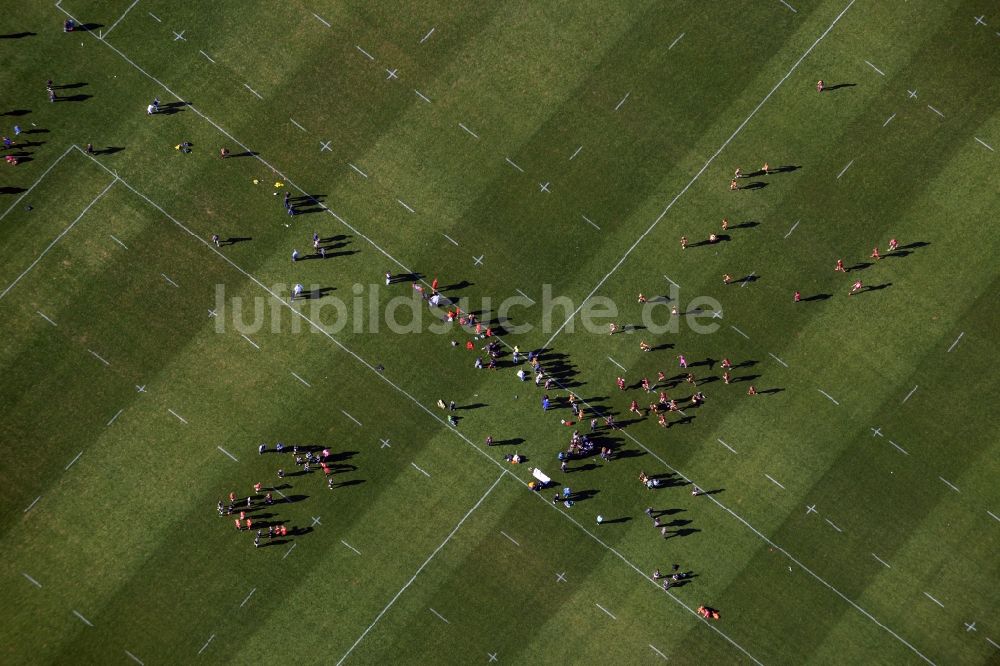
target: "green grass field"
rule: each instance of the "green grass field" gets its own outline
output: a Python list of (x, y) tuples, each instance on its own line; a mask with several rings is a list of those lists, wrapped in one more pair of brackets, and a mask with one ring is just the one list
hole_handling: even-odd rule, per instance
[[(0, 179), (0, 383), (2, 610), (0, 659), (5, 663), (533, 663), (984, 664), (1000, 661), (1000, 427), (996, 349), (999, 240), (989, 229), (1000, 200), (1000, 12), (983, 3), (826, 1), (568, 3), (170, 2), (166, 0), (63, 0), (58, 4), (4, 2), (2, 133), (16, 140)], [(491, 324), (502, 347), (497, 371), (472, 367), (485, 341), (423, 304), (413, 288), (438, 280), (443, 294)], [(249, 514), (258, 525), (285, 524), (291, 534), (261, 543), (215, 511), (230, 492), (244, 499), (257, 481), (274, 491), (275, 504), (256, 503)], [(333, 489), (319, 470), (304, 474), (289, 454), (256, 453), (260, 442), (330, 448)], [(596, 416), (595, 444), (614, 448), (613, 458), (573, 458), (562, 473), (556, 456)], [(517, 380), (510, 351), (540, 350), (550, 389)], [(639, 383), (663, 371), (656, 388), (682, 403), (661, 428)], [(650, 575), (676, 566), (692, 575), (666, 592)], [(537, 466), (555, 485), (537, 494), (526, 487)], [(575, 494), (571, 507), (551, 500), (564, 486)], [(580, 422), (568, 406), (571, 391), (586, 411)], [(662, 478), (664, 487), (647, 490), (639, 473)], [(717, 622), (696, 613), (702, 605), (720, 610)], [(328, 255), (312, 257), (315, 231)], [(285, 215), (285, 190), (301, 214)], [(62, 33), (67, 16), (86, 28)], [(728, 188), (736, 167), (751, 175)], [(288, 301), (297, 282), (309, 298)], [(724, 384), (722, 358), (735, 365)], [(648, 506), (668, 530), (654, 529)]]

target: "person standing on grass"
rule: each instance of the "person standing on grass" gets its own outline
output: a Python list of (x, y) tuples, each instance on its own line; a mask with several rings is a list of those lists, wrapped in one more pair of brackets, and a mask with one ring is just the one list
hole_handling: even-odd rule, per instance
[(728, 226), (729, 222), (727, 217), (724, 217), (722, 221), (721, 226), (722, 230), (724, 231), (728, 230)]
[(677, 356), (679, 364), (679, 367), (682, 368), (686, 369), (688, 366), (686, 359), (684, 355), (679, 355)]
[(838, 259), (836, 263), (835, 272), (841, 272), (846, 273), (847, 271), (844, 266), (842, 259)]
[(255, 536), (254, 541), (254, 547), (257, 548), (260, 546), (260, 542), (262, 530), (258, 529)]
[(748, 389), (747, 394), (747, 395), (751, 396), (755, 396), (758, 392), (755, 386), (751, 384)]
[(877, 261), (880, 260), (881, 256), (880, 256), (878, 247), (876, 246), (873, 250), (870, 256), (873, 259)]
[(221, 246), (220, 242), (220, 238), (218, 234), (212, 234), (211, 237), (211, 241), (216, 247), (220, 247)]
[[(888, 252), (895, 252), (898, 248), (898, 242), (896, 238), (892, 238), (889, 242), (888, 247)], [(15, 126), (15, 130), (17, 129)]]
[(799, 291), (795, 291), (793, 297), (793, 302), (797, 303), (801, 301), (801, 294)]
[(680, 238), (680, 244), (682, 249), (686, 249), (688, 245), (688, 240), (685, 235)]
[(294, 262), (298, 261), (299, 257), (299, 253), (298, 253), (297, 249), (293, 249), (291, 257), (292, 257), (292, 261)]
[(863, 288), (863, 283), (861, 279), (857, 279), (854, 283), (850, 292), (849, 291), (849, 296), (861, 291)]
[(147, 107), (147, 115), (153, 115), (157, 112), (156, 111), (155, 107), (151, 104), (150, 103)]
[(818, 80), (816, 87), (817, 92), (823, 92), (825, 88), (825, 84), (823, 80)]
[(730, 359), (724, 357), (721, 363), (721, 367), (724, 369), (732, 369), (732, 364), (730, 360)]
[(728, 371), (724, 371), (723, 376), (723, 380), (726, 385), (729, 385), (731, 381), (731, 375)]

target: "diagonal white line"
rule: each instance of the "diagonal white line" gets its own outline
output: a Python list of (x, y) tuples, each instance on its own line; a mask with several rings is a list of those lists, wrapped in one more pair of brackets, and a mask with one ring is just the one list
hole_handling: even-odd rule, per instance
[(621, 100), (622, 101), (619, 101), (614, 110), (618, 111), (622, 105), (623, 105), (630, 95), (632, 91), (628, 91), (625, 95)]
[(597, 607), (613, 619), (617, 620), (616, 616), (599, 604), (595, 602), (595, 606)]
[(624, 366), (611, 357), (609, 355), (608, 360), (609, 360), (623, 371), (627, 371), (626, 370), (625, 366)]
[(731, 446), (724, 441), (720, 439), (717, 439), (717, 441), (733, 453), (737, 455), (737, 451)]
[(245, 606), (245, 605), (256, 591), (256, 588), (253, 588), (240, 605), (241, 608)]
[(850, 0), (846, 7), (842, 10), (826, 29), (806, 50), (792, 66), (789, 70), (765, 96), (684, 187), (671, 201), (649, 227), (629, 248), (612, 268), (598, 283), (570, 316), (564, 321), (543, 346), (550, 349), (553, 341), (571, 320), (576, 316), (589, 300), (620, 267), (638, 246), (655, 228), (673, 206), (693, 185), (732, 141), (744, 128), (778, 89), (795, 71), (802, 62), (829, 33), (857, 0)]
[(348, 548), (356, 553), (356, 554), (361, 555), (361, 552), (357, 549), (345, 541), (341, 539), (341, 543)]
[(505, 159), (508, 164), (509, 164), (519, 171), (523, 173), (524, 173), (524, 170), (510, 159), (511, 158), (507, 157)]
[(876, 560), (882, 564), (887, 568), (892, 568), (889, 564), (874, 553), (872, 553), (872, 555)]
[(264, 99), (263, 98), (258, 92), (251, 88), (248, 84), (244, 83), (243, 86), (247, 89), (253, 94), (260, 99)]
[[(948, 349), (947, 352), (951, 352), (955, 347), (964, 335), (964, 331), (959, 334), (959, 335)], [(1, 295), (0, 295), (1, 298), (3, 296)]]
[(926, 596), (936, 604), (943, 608), (944, 608), (944, 604), (942, 603), (927, 592), (923, 592)]
[(240, 461), (232, 454), (222, 447), (221, 446), (217, 446), (218, 450), (219, 450), (227, 456), (236, 462)]
[(447, 624), (451, 623), (433, 608), (429, 608), (430, 611)]
[(779, 0), (780, 2), (794, 13), (797, 13), (797, 10), (785, 0)]
[(83, 451), (80, 451), (73, 459), (64, 469), (64, 471), (68, 470), (82, 455)]
[(774, 483), (774, 484), (783, 489), (785, 489), (785, 487), (779, 482), (769, 475), (768, 474), (764, 474), (764, 476)]
[(199, 50), (199, 53), (208, 60), (214, 64), (217, 62), (208, 54), (202, 50)]
[(863, 61), (867, 64), (875, 71), (879, 74), (883, 76), (885, 76), (884, 72), (883, 72), (877, 67), (874, 64), (867, 60)]
[(36, 311), (37, 313), (49, 323), (55, 327), (58, 325), (50, 318), (46, 315), (40, 311)]
[(432, 35), (436, 28), (432, 27), (426, 35), (421, 39), (419, 43), (423, 43)]
[(514, 539), (512, 537), (502, 530), (500, 530), (500, 533), (517, 546), (520, 547), (520, 544)]
[(286, 558), (292, 551), (297, 546), (297, 542), (293, 542), (282, 558), (282, 560)]
[(348, 163), (349, 167), (350, 167), (356, 172), (363, 177), (367, 179), (369, 176), (352, 163)]
[(188, 423), (185, 419), (171, 409), (168, 408), (167, 412), (169, 412), (173, 415), (179, 420), (183, 423), (186, 424)]
[(915, 385), (913, 388), (907, 395), (903, 400), (901, 404), (906, 402), (917, 390), (919, 385)]
[(832, 402), (836, 405), (840, 406), (840, 403), (829, 394), (824, 391), (820, 389), (816, 389), (826, 397)]
[(737, 327), (730, 325), (730, 329), (731, 328), (743, 337), (749, 340), (749, 336), (739, 329)]
[(176, 288), (179, 288), (179, 285), (169, 277), (162, 273), (161, 272), (161, 276), (170, 284)]
[(459, 127), (460, 127), (469, 134), (475, 138), (478, 139), (480, 138), (477, 134), (467, 127), (462, 123), (458, 123)]
[(897, 114), (893, 113), (890, 117), (889, 116), (883, 124), (883, 127), (885, 127), (895, 118)]
[(359, 51), (369, 59), (373, 61), (375, 60), (375, 57), (373, 56), (358, 45), (356, 45), (356, 49)]
[(291, 372), (291, 375), (297, 379), (307, 387), (311, 387), (311, 385), (305, 380), (297, 374), (295, 372)]
[(91, 627), (95, 626), (85, 617), (80, 613), (74, 609), (73, 611), (72, 609), (73, 614), (75, 615), (86, 624)]
[(591, 225), (598, 230), (602, 229), (595, 223), (586, 216), (581, 216), (583, 220), (590, 224)]
[(414, 90), (415, 93), (422, 99), (428, 103), (431, 103), (431, 100), (426, 96), (418, 90)]
[(685, 35), (685, 33), (681, 33), (679, 36), (674, 39), (668, 47), (668, 51), (672, 49)]
[(993, 148), (978, 137), (974, 137), (976, 141), (985, 147), (992, 152), (995, 152)]
[(22, 573), (22, 574), (26, 579), (39, 588), (42, 588), (42, 585), (36, 580), (33, 577), (26, 573)]
[(129, 651), (128, 650), (124, 650), (125, 654), (141, 666), (144, 666), (144, 662), (143, 662), (136, 656)]
[(307, 132), (306, 128), (292, 118), (289, 118), (290, 122), (302, 131)]
[(960, 493), (960, 492), (959, 488), (949, 481), (939, 476), (939, 479), (955, 491)]
[(102, 39), (106, 39), (111, 32), (126, 15), (138, 4), (139, 0), (134, 0), (132, 3), (124, 12), (106, 31), (102, 33)]
[(200, 655), (205, 650), (215, 637), (215, 634), (213, 633), (199, 651), (198, 650), (198, 655)]
[(842, 170), (838, 175), (836, 179), (840, 179), (844, 174), (850, 167), (853, 164), (854, 160), (852, 159)]
[(353, 416), (347, 412), (343, 410), (341, 410), (344, 415), (346, 416), (360, 427), (363, 427), (363, 424), (357, 419)]
[(477, 509), (503, 478), (507, 473), (505, 469), (496, 480), (469, 510), (441, 543), (420, 566), (413, 575), (378, 614), (373, 621), (343, 655), (336, 664), (340, 666), (386, 613), (426, 567), (451, 539), (472, 513)]
[(23, 513), (26, 513), (32, 509), (35, 505), (40, 500), (42, 496), (37, 496), (29, 505), (26, 509), (24, 509)]
[(789, 368), (788, 364), (778, 357), (771, 353), (769, 353), (769, 355), (786, 368)]
[(0, 299), (3, 299), (16, 284), (31, 271), (52, 248), (79, 222), (90, 209), (94, 205), (105, 195), (118, 180), (117, 175), (84, 209), (71, 224), (62, 231), (42, 252), (3, 292), (0, 292)]
[(110, 235), (111, 238), (120, 245), (128, 251), (128, 247), (119, 239), (113, 235)]
[(314, 12), (313, 16), (321, 22), (328, 28), (330, 28), (331, 24), (327, 21)]

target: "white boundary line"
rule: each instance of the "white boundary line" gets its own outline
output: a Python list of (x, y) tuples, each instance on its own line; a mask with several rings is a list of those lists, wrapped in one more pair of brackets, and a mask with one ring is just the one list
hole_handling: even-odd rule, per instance
[(526, 299), (531, 302), (531, 306), (535, 304), (535, 301), (529, 297), (526, 293), (519, 289), (515, 289), (516, 292)]
[(28, 189), (19, 196), (7, 209), (3, 214), (0, 214), (0, 220), (1, 220), (22, 201), (21, 200), (31, 193), (31, 192), (45, 177), (75, 146), (71, 145), (30, 185)]
[(328, 28), (332, 27), (330, 23), (315, 13), (313, 13), (313, 16), (322, 23)]
[(654, 221), (629, 248), (612, 268), (598, 283), (594, 288), (575, 310), (542, 346), (550, 349), (553, 341), (570, 321), (574, 319), (587, 302), (621, 266), (636, 248), (655, 228), (672, 207), (702, 175), (722, 152), (743, 129), (784, 82), (791, 76), (801, 63), (833, 28), (850, 8), (856, 0), (851, 0), (819, 37), (806, 50), (792, 66), (789, 70), (767, 94), (699, 170), (694, 176), (664, 209)]
[(35, 310), (37, 314), (38, 314), (54, 327), (58, 326), (57, 325), (53, 320), (46, 315), (40, 311)]
[(789, 365), (781, 359), (772, 353), (769, 353), (769, 355), (787, 369)]
[(260, 350), (260, 346), (247, 336), (245, 334), (241, 334), (242, 337), (250, 344), (257, 349)]
[(26, 579), (39, 588), (42, 588), (42, 584), (40, 583), (31, 576), (29, 574), (25, 573), (22, 572), (22, 574)]
[(240, 605), (240, 608), (244, 607), (245, 605), (249, 600), (255, 592), (257, 588), (255, 588), (257, 587), (253, 588)]
[(680, 285), (675, 282), (670, 278), (666, 275), (662, 276), (675, 287), (679, 289)]
[(429, 607), (428, 610), (429, 610), (440, 619), (447, 624), (451, 623), (442, 615), (434, 609)]
[(89, 620), (76, 610), (74, 608), (72, 611), (74, 615), (75, 615), (82, 621), (89, 626), (92, 627), (94, 626)]
[(915, 385), (913, 388), (907, 395), (903, 400), (901, 404), (906, 402), (917, 390), (919, 385)]
[(112, 425), (119, 416), (123, 413), (124, 409), (120, 409), (107, 423), (106, 426), (108, 426)]
[(891, 566), (877, 555), (875, 553), (871, 553), (873, 557), (887, 568), (891, 568)]
[(764, 476), (774, 483), (776, 485), (782, 489), (785, 490), (786, 488), (779, 482), (769, 475), (768, 474), (764, 474)]
[(125, 16), (138, 4), (139, 0), (134, 0), (132, 3), (124, 12), (107, 30), (107, 32), (102, 33), (101, 39), (107, 39), (108, 36), (112, 31)]
[(514, 539), (509, 535), (507, 534), (502, 530), (500, 530), (500, 533), (517, 546), (520, 547), (520, 544)]
[(289, 118), (289, 121), (295, 126), (304, 132), (308, 132), (304, 126), (303, 126), (292, 118)]
[[(964, 331), (959, 334), (959, 335), (948, 349), (946, 353), (950, 353), (955, 347), (962, 338), (964, 335)], [(1, 295), (0, 295), (1, 298), (3, 296)]]
[(651, 644), (649, 644), (649, 647), (660, 656), (665, 660), (669, 660), (669, 658), (662, 652), (654, 646)]
[(125, 654), (141, 666), (144, 666), (144, 662), (141, 660), (136, 656), (129, 651), (128, 650), (124, 650)]
[(994, 519), (1000, 522), (1000, 518), (989, 510), (985, 512)]
[(2, 300), (13, 287), (35, 267), (40, 261), (84, 216), (90, 209), (95, 204), (103, 197), (118, 180), (116, 175), (115, 179), (104, 188), (84, 209), (71, 224), (62, 231), (23, 272), (2, 292), (0, 292), (0, 300)]
[(185, 419), (171, 409), (169, 408), (166, 410), (170, 413), (183, 423), (188, 425), (188, 423)]
[(352, 645), (337, 662), (337, 666), (343, 663), (358, 645), (413, 582), (422, 571), (451, 539), (472, 513), (477, 509), (508, 472), (505, 469), (474, 505), (469, 510), (447, 536), (420, 566), (413, 575), (400, 589), (377, 615), (373, 621), (362, 633)]
[(745, 338), (749, 340), (750, 339), (748, 335), (747, 335), (742, 331), (736, 327), (732, 325), (730, 325), (730, 329), (731, 328), (739, 334)]
[(618, 103), (614, 109), (616, 113), (629, 97), (632, 91), (628, 91), (625, 95)]
[(449, 241), (456, 246), (459, 246), (459, 243), (446, 234), (441, 234)]
[(254, 95), (263, 101), (263, 97), (256, 91), (248, 85), (249, 84), (243, 83), (244, 87)]
[(457, 125), (469, 134), (475, 138), (477, 139), (481, 138), (478, 135), (462, 123), (461, 122)]
[(405, 202), (400, 199), (397, 198), (397, 202), (399, 203), (406, 209), (411, 213), (415, 212), (413, 208)]
[(724, 441), (720, 439), (717, 439), (717, 441), (729, 450), (734, 454), (737, 454), (737, 451), (731, 446)]
[(363, 427), (363, 425), (360, 421), (350, 414), (344, 410), (341, 410), (341, 412), (356, 424), (360, 427)]
[(113, 235), (108, 235), (117, 243), (127, 250), (129, 249), (122, 241)]
[(904, 449), (900, 446), (894, 442), (890, 440), (889, 443), (898, 450), (905, 455), (909, 455), (909, 453)]
[(214, 64), (216, 64), (216, 61), (208, 54), (202, 50), (199, 50), (199, 53), (208, 60)]
[(179, 288), (179, 285), (174, 281), (163, 273), (161, 273), (161, 276), (169, 283), (176, 288)]
[(415, 462), (411, 462), (411, 465), (416, 469), (430, 479), (431, 475), (430, 474), (417, 465), (416, 464)]
[(26, 509), (24, 509), (23, 513), (26, 513), (32, 509), (35, 505), (40, 500), (42, 496), (37, 496), (29, 505)]
[(510, 159), (509, 157), (505, 157), (505, 161), (519, 171), (519, 172), (524, 173), (524, 170)]
[(829, 519), (825, 519), (828, 524), (832, 527), (839, 533), (843, 533), (843, 530), (830, 520)]
[(985, 147), (992, 152), (995, 152), (993, 148), (978, 137), (974, 137), (976, 141)]
[(346, 547), (355, 552), (356, 554), (361, 555), (361, 552), (357, 549), (345, 541), (341, 539), (341, 543)]
[(311, 388), (311, 385), (305, 380), (293, 371), (290, 371), (292, 376), (294, 377), (306, 386)]
[[(158, 22), (162, 23), (162, 20), (151, 12), (148, 12), (149, 16), (151, 17)], [(57, 5), (55, 6), (58, 6), (58, 2)]]
[(841, 171), (838, 175), (836, 179), (840, 179), (844, 174), (848, 170), (855, 160), (852, 159)]
[(943, 118), (945, 117), (943, 113), (934, 107), (930, 105), (927, 105), (927, 108), (936, 114)]
[(348, 163), (348, 166), (351, 168), (356, 172), (363, 177), (367, 179), (369, 176), (352, 163)]
[(297, 542), (293, 542), (284, 555), (283, 554), (282, 560), (284, 560), (294, 549), (297, 545)]
[(431, 103), (431, 100), (426, 96), (418, 90), (414, 89), (415, 94), (418, 96), (422, 99), (428, 103)]
[(595, 228), (600, 231), (602, 227), (600, 227), (586, 216), (582, 214), (582, 219)]
[(614, 620), (618, 620), (616, 619), (618, 618), (609, 611), (598, 603), (595, 602), (595, 606), (601, 610)]
[(796, 221), (783, 238), (787, 239), (789, 237), (799, 224), (800, 220), (796, 220)]
[(882, 127), (886, 127), (896, 116), (898, 114), (894, 113), (890, 116), (889, 116), (883, 124)]
[(939, 476), (939, 479), (948, 486), (955, 491), (955, 492), (960, 493), (960, 492), (959, 488), (949, 481)]
[(794, 13), (797, 13), (797, 10), (792, 6), (785, 0), (779, 0), (780, 2)]
[(68, 469), (82, 456), (83, 452), (84, 451), (81, 451), (71, 460), (69, 464), (68, 463), (64, 469), (64, 471), (70, 470)]
[(108, 361), (102, 357), (96, 352), (92, 350), (88, 349), (88, 352), (91, 354), (106, 366), (110, 366), (110, 362)]
[(356, 49), (372, 61), (374, 61), (375, 57), (373, 56), (365, 50), (358, 45), (356, 45)]
[(668, 47), (668, 51), (672, 49), (685, 35), (686, 34), (682, 32), (679, 36), (674, 39)]
[(432, 27), (426, 35), (421, 39), (419, 43), (421, 44), (425, 42), (434, 32), (436, 28)]
[(880, 75), (884, 77), (885, 73), (868, 60), (864, 60), (864, 62), (868, 65), (876, 72)]
[(573, 153), (569, 158), (570, 162), (571, 161), (579, 154), (582, 149), (583, 145), (580, 145)]
[(826, 397), (832, 402), (836, 405), (840, 406), (840, 403), (829, 394), (824, 391), (820, 389), (816, 389)]
[(232, 454), (222, 447), (217, 445), (218, 450), (220, 451), (237, 463), (239, 463), (239, 460)]
[(622, 365), (614, 359), (612, 357), (608, 356), (608, 360), (618, 367), (624, 372), (627, 372), (627, 369)]
[(923, 592), (923, 594), (929, 598), (932, 601), (938, 605), (942, 608), (944, 608), (944, 604), (942, 603), (927, 592)]
[(215, 634), (213, 633), (202, 647), (198, 652), (197, 654), (200, 655), (205, 650), (215, 637)]

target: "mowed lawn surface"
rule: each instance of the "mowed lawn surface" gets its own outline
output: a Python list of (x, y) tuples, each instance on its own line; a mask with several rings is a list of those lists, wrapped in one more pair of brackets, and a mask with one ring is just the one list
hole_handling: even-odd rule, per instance
[[(191, 8), (144, 0), (133, 7), (104, 44), (88, 34), (60, 35), (57, 7), (31, 7), (17, 28), (39, 34), (4, 41), (6, 105), (32, 112), (6, 120), (39, 128), (31, 161), (7, 171), (0, 244), (4, 375), (5, 586), (11, 591), (4, 641), (14, 662), (145, 660), (253, 661), (277, 645), (295, 661), (474, 662), (481, 659), (604, 662), (681, 661), (980, 663), (995, 658), (998, 525), (996, 375), (984, 367), (996, 326), (996, 240), (984, 227), (998, 201), (994, 146), (1000, 143), (995, 34), (973, 21), (976, 5), (821, 3), (791, 11), (781, 4), (589, 7), (512, 5), (475, 9), (291, 3)], [(598, 434), (621, 459), (576, 461), (560, 476), (555, 458), (570, 434), (562, 388), (556, 413), (540, 411), (541, 390), (517, 382), (506, 360), (498, 372), (474, 371), (465, 333), (404, 335), (355, 329), (351, 318), (410, 290), (408, 281), (384, 288), (381, 275), (413, 271), (475, 308), (525, 292), (510, 322), (533, 327), (504, 341), (544, 352), (543, 362), (597, 414), (614, 413), (627, 427)], [(295, 466), (255, 447), (277, 441), (330, 446), (338, 456), (333, 492), (318, 474), (287, 477), (289, 501), (256, 511), (307, 532), (259, 551), (214, 510), (215, 501)], [(686, 355), (709, 401), (664, 432), (652, 418), (629, 420), (628, 402), (648, 403), (637, 382), (665, 370), (671, 397), (686, 398), (675, 355)], [(683, 310), (699, 295), (717, 332), (700, 336), (682, 319), (676, 332), (606, 336), (607, 321), (648, 326), (635, 296), (665, 296), (672, 281)], [(569, 510), (523, 487), (536, 464), (585, 497)], [(62, 4), (66, 11), (107, 31), (132, 2)], [(619, 311), (590, 334), (573, 311), (591, 294), (613, 298)], [(275, 179), (328, 207), (290, 219), (273, 193)], [(675, 562), (697, 577), (665, 596), (646, 576)], [(751, 173), (764, 161), (791, 169), (749, 180), (757, 189), (727, 191), (734, 167)], [(313, 231), (328, 239), (329, 258), (290, 263), (292, 248), (308, 255)], [(42, 83), (87, 83), (59, 93), (93, 96), (49, 105)], [(325, 296), (290, 306), (284, 299), (296, 281)], [(659, 509), (675, 535), (664, 542), (642, 510)], [(143, 109), (153, 96), (183, 104), (150, 119)], [(904, 250), (875, 262), (866, 257), (893, 236)], [(638, 472), (668, 475), (668, 489), (646, 491)], [(457, 401), (458, 428), (446, 426), (437, 399)], [(691, 611), (701, 603), (721, 609), (722, 621), (706, 624)], [(723, 356), (740, 366), (728, 387), (719, 380)], [(544, 311), (545, 285), (571, 305)], [(695, 243), (724, 232), (722, 243), (679, 249), (681, 234)], [(70, 144), (118, 150), (90, 159)], [(206, 242), (210, 234), (240, 240), (217, 251)], [(501, 455), (518, 450), (530, 464), (511, 468)], [(847, 297), (853, 278), (878, 289)], [(220, 161), (220, 146), (256, 154)], [(692, 498), (688, 479), (714, 494)], [(172, 149), (182, 139), (195, 144), (189, 156)], [(487, 451), (486, 434), (508, 444)], [(817, 95), (818, 77), (837, 89)], [(841, 257), (853, 274), (832, 272)]]

